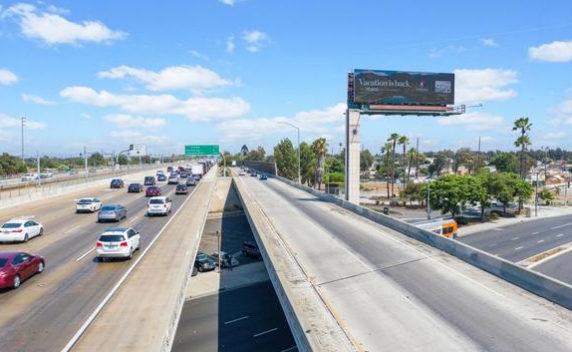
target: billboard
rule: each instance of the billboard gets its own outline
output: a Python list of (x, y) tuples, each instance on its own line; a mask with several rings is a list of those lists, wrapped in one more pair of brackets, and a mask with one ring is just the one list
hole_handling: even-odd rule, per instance
[(414, 72), (371, 70), (354, 70), (353, 79), (353, 102), (360, 104), (414, 105), (433, 105), (444, 106), (450, 104), (454, 104), (454, 74), (450, 73), (436, 73)]
[(133, 149), (129, 151), (129, 155), (130, 157), (147, 156), (147, 149), (146, 145), (134, 144), (133, 147)]

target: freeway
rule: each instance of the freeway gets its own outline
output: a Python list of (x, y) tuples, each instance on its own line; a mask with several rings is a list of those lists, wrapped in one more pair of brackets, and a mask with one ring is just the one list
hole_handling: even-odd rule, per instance
[(529, 268), (532, 270), (537, 271), (545, 275), (552, 277), (556, 279), (567, 283), (572, 285), (572, 270), (570, 270), (570, 264), (572, 260), (572, 252), (568, 250), (557, 255), (551, 257), (544, 261), (540, 262), (536, 265)]
[(572, 218), (569, 214), (557, 217), (545, 218), (492, 229), (459, 238), (459, 241), (471, 246), (493, 254), (513, 262), (518, 262), (543, 252), (567, 243), (572, 242)]
[[(88, 189), (48, 200), (4, 210), (0, 221), (4, 221), (14, 216), (34, 214), (34, 219), (43, 224), (45, 229), (44, 235), (21, 244), (0, 244), (0, 251), (20, 250), (42, 255), (46, 261), (46, 271), (28, 280), (18, 290), (7, 290), (0, 292), (0, 351), (57, 351), (62, 349), (112, 288), (134, 263), (134, 261), (118, 261), (99, 263), (94, 260), (93, 248), (99, 234), (109, 227), (122, 226), (131, 226), (140, 231), (142, 236), (142, 252), (173, 216), (149, 218), (145, 216), (147, 200), (143, 193), (129, 195), (125, 189), (110, 189), (106, 186)], [(128, 208), (128, 217), (117, 224), (111, 223), (101, 224), (96, 222), (97, 214), (75, 214), (75, 204), (74, 200), (86, 196), (97, 196), (105, 203), (119, 202)], [(178, 210), (190, 196), (173, 196), (173, 214)], [(173, 195), (174, 186), (162, 186), (164, 195)], [(142, 182), (142, 175), (135, 179), (131, 176), (125, 177), (126, 185), (133, 181)], [(135, 259), (142, 254), (136, 253)]]
[[(315, 197), (276, 180), (260, 181), (250, 178), (240, 178), (240, 182), (249, 193), (259, 209), (306, 275), (306, 280), (313, 285), (357, 350), (397, 350), (420, 351), (426, 350), (503, 351), (515, 350), (524, 351), (572, 351), (572, 312), (521, 289), (442, 252)], [(277, 251), (273, 243), (265, 242), (268, 252)]]

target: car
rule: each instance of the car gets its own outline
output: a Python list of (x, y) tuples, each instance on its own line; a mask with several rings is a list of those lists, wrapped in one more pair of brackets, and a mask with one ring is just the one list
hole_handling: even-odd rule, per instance
[[(222, 268), (228, 267), (228, 264), (230, 260), (232, 267), (238, 266), (240, 262), (235, 258), (230, 256), (231, 255), (223, 251), (220, 252), (220, 257), (221, 267)], [(215, 265), (219, 266), (219, 253), (217, 252), (216, 252), (210, 255), (211, 259), (215, 262)]]
[(140, 232), (131, 227), (119, 228), (109, 228), (100, 235), (96, 243), (96, 253), (95, 260), (99, 261), (110, 258), (119, 258), (132, 259), (134, 252), (140, 249), (141, 241), (141, 237)]
[(180, 178), (187, 178), (189, 176), (189, 172), (186, 170), (181, 170), (179, 176), (180, 174)]
[(266, 180), (268, 179), (266, 174), (260, 174), (259, 179), (262, 180)]
[(257, 172), (255, 170), (251, 170), (250, 174), (252, 177), (256, 177), (257, 176)]
[(77, 201), (76, 204), (76, 213), (81, 213), (85, 212), (92, 213), (100, 210), (102, 206), (102, 202), (98, 199), (93, 197), (85, 197), (87, 198), (82, 198)]
[(194, 262), (194, 267), (200, 272), (214, 270), (216, 267), (215, 261), (209, 257), (206, 253), (202, 252), (198, 252)]
[(42, 273), (45, 269), (45, 261), (43, 257), (38, 255), (34, 255), (24, 252), (15, 252), (4, 252), (0, 253), (0, 288), (4, 289), (8, 288), (17, 289), (26, 280), (36, 274)]
[(246, 171), (242, 169), (239, 171), (239, 176), (245, 176), (246, 175)]
[(10, 219), (0, 227), (0, 242), (25, 242), (34, 237), (43, 235), (44, 231), (43, 225), (31, 219), (33, 216), (23, 216)]
[(162, 175), (164, 175), (164, 171), (162, 170), (157, 170), (156, 173), (157, 176)]
[(188, 194), (188, 189), (187, 185), (183, 184), (178, 184), (176, 187), (175, 194), (180, 195), (184, 195)]
[(193, 176), (191, 176), (187, 178), (185, 184), (187, 186), (196, 186), (197, 184), (197, 179)]
[(156, 196), (158, 197), (153, 197), (149, 199), (147, 207), (147, 216), (161, 215), (166, 216), (171, 212), (172, 206), (172, 202), (170, 198), (161, 196)]
[(155, 177), (153, 176), (146, 176), (144, 179), (144, 185), (148, 186), (149, 185), (155, 185), (156, 183), (157, 182)]
[(170, 167), (167, 167), (167, 173), (171, 173), (173, 171), (173, 167), (172, 166), (168, 166)]
[(112, 179), (110, 183), (110, 188), (115, 189), (119, 188), (123, 188), (124, 186), (124, 181), (121, 179)]
[(162, 196), (161, 195), (161, 188), (157, 186), (148, 186), (145, 193), (146, 197)]
[(162, 182), (166, 181), (167, 179), (167, 178), (164, 174), (161, 174), (157, 175), (157, 181)]
[(168, 184), (178, 184), (179, 182), (179, 176), (175, 174), (171, 174), (168, 179)]
[(262, 257), (261, 253), (256, 243), (254, 242), (248, 241), (244, 241), (243, 244), (241, 252), (244, 257), (253, 257), (259, 259), (263, 258)]
[(128, 187), (128, 193), (139, 193), (143, 191), (144, 190), (144, 186), (140, 183), (130, 183)]
[(98, 222), (113, 221), (118, 222), (127, 217), (127, 209), (123, 205), (119, 204), (107, 204), (103, 205), (98, 215)]
[(27, 173), (22, 176), (21, 181), (28, 181), (37, 180), (39, 178), (37, 174), (35, 173)]

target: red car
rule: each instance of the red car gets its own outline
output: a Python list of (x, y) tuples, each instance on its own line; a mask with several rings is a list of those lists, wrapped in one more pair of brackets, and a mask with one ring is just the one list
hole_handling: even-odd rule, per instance
[(23, 252), (0, 252), (0, 288), (18, 288), (22, 282), (29, 278), (37, 273), (42, 273), (45, 268), (45, 261), (40, 255), (33, 255)]
[(148, 186), (146, 190), (146, 197), (162, 196), (161, 195), (161, 188), (157, 186)]

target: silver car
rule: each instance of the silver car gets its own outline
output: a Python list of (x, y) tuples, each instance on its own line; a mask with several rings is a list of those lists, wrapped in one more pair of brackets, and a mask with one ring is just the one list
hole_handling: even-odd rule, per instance
[(113, 221), (118, 222), (127, 217), (127, 209), (123, 206), (119, 204), (107, 204), (102, 206), (100, 211), (98, 215), (98, 222)]

